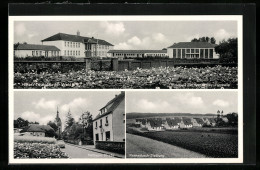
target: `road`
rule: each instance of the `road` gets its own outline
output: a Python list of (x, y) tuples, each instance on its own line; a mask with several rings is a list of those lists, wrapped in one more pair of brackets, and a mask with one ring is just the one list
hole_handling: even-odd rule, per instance
[(113, 156), (106, 154), (98, 152), (92, 151), (82, 148), (72, 145), (68, 144), (65, 144), (65, 148), (63, 149), (62, 150), (62, 151), (67, 153), (68, 154), (70, 158), (114, 158)]
[(126, 137), (126, 157), (129, 158), (203, 158), (207, 156), (185, 149), (172, 145), (158, 141), (143, 137), (135, 135), (129, 134), (127, 132)]

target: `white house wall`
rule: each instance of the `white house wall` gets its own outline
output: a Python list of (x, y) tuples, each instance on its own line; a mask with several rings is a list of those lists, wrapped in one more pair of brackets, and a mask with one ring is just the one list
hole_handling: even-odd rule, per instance
[[(110, 115), (107, 115), (99, 119), (94, 121), (93, 124), (93, 137), (95, 143), (96, 139), (96, 134), (100, 135), (99, 136), (99, 141), (106, 141), (106, 133), (104, 132), (110, 131), (110, 141), (111, 141), (115, 140), (113, 138), (113, 132), (112, 125), (113, 123), (112, 114), (108, 114)], [(101, 132), (100, 123), (100, 119), (102, 119), (102, 129), (103, 129)], [(105, 126), (106, 122), (106, 117), (108, 117), (108, 126)], [(97, 123), (97, 129), (96, 126), (96, 121)], [(102, 137), (103, 134), (103, 139)]]
[[(173, 58), (173, 49), (186, 49), (184, 50), (189, 49), (200, 49), (198, 50), (203, 49), (213, 49), (213, 59), (219, 59), (219, 54), (216, 53), (214, 48), (167, 48), (167, 53), (169, 57), (169, 58)], [(209, 57), (209, 53), (208, 51), (208, 55)], [(208, 58), (210, 57), (206, 58), (206, 59), (210, 59)], [(204, 53), (205, 55), (205, 50)], [(177, 53), (176, 54), (178, 57)], [(181, 51), (182, 53), (182, 50)]]
[(124, 98), (121, 102), (113, 112), (112, 115), (113, 113), (113, 139), (114, 139), (113, 141), (123, 142), (125, 139), (125, 100)]

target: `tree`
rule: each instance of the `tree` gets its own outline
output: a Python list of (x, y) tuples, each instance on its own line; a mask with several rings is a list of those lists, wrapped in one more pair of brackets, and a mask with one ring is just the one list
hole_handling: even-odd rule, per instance
[(53, 128), (49, 128), (51, 129), (47, 129), (45, 132), (45, 136), (48, 137), (53, 137), (57, 138), (58, 136), (54, 130)]
[(66, 127), (71, 127), (75, 121), (70, 112), (70, 109), (66, 117)]
[(46, 124), (53, 128), (55, 132), (58, 130), (58, 127), (54, 122), (50, 121)]
[(83, 129), (83, 134), (82, 138), (83, 140), (87, 140), (87, 144), (89, 141), (93, 141), (93, 121), (92, 116), (89, 111), (82, 113), (81, 117), (80, 117), (79, 121), (83, 128), (82, 131)]
[(215, 49), (216, 53), (220, 54), (220, 61), (223, 62), (230, 62), (228, 63), (232, 62), (237, 63), (238, 51), (238, 49), (237, 38), (229, 38), (228, 40), (224, 40), (219, 43), (220, 44), (215, 47)]
[(230, 113), (226, 115), (227, 118), (230, 125), (233, 126), (237, 126), (238, 124), (238, 114), (234, 112), (232, 113)]
[(216, 39), (213, 37), (210, 38), (210, 43), (213, 44), (217, 43), (216, 42)]
[(16, 120), (14, 120), (14, 128), (20, 128), (28, 126), (29, 124), (28, 120), (24, 120), (24, 119), (20, 117)]

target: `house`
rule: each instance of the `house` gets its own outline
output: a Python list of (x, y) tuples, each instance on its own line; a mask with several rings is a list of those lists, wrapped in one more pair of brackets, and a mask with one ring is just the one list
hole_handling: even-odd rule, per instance
[(166, 120), (164, 124), (164, 128), (167, 130), (172, 130), (179, 129), (179, 125), (181, 121), (179, 120), (181, 119), (176, 118), (172, 119), (170, 118), (166, 118)]
[(101, 39), (97, 39), (93, 37), (89, 37), (81, 36), (79, 30), (76, 35), (67, 34), (63, 33), (58, 33), (47, 38), (42, 40), (42, 44), (47, 45), (52, 45), (58, 47), (61, 51), (61, 56), (65, 56), (84, 57), (95, 57), (97, 56), (102, 57), (106, 57), (109, 50), (113, 49), (113, 45), (110, 43), (106, 41)]
[(178, 42), (180, 43), (175, 43), (169, 47), (167, 49), (167, 53), (170, 59), (171, 58), (192, 59), (194, 58), (201, 59), (218, 59), (220, 55), (216, 54), (215, 49), (216, 44), (212, 44), (207, 42)]
[(163, 125), (162, 119), (160, 118), (148, 118), (146, 121), (146, 126), (147, 130), (152, 131), (162, 131), (164, 130)]
[(193, 126), (191, 119), (192, 118), (187, 118), (183, 117), (179, 125), (181, 129), (182, 128), (192, 128)]
[(122, 92), (118, 95), (117, 95), (104, 106), (100, 109), (100, 112), (93, 121), (93, 135), (94, 143), (96, 143), (96, 141), (108, 141), (121, 142), (125, 141), (125, 94), (126, 93)]
[(167, 50), (109, 50), (108, 52), (108, 56), (111, 57), (116, 57), (120, 59), (127, 58), (140, 58), (149, 57), (147, 56), (152, 57), (165, 57), (169, 56), (167, 54)]
[(20, 132), (24, 134), (24, 136), (30, 136), (45, 137), (46, 135), (46, 131), (48, 131), (52, 129), (53, 131), (53, 128), (48, 125), (41, 125), (37, 124), (33, 124), (29, 126), (24, 128), (24, 129)]
[(60, 56), (60, 49), (55, 46), (51, 45), (47, 45), (29, 44), (18, 44), (14, 46), (14, 56), (17, 57), (36, 57), (43, 56), (47, 57)]
[(204, 123), (204, 121), (200, 118), (193, 118), (191, 120), (194, 128), (195, 127), (202, 127)]
[(213, 118), (207, 118), (209, 123), (209, 125), (214, 126), (216, 125), (216, 120)]

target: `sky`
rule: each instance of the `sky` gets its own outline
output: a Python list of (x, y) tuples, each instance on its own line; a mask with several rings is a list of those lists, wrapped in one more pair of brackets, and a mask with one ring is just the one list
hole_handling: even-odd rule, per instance
[(189, 92), (172, 92), (167, 91), (153, 92), (152, 91), (146, 92), (138, 92), (134, 91), (136, 92), (127, 93), (126, 101), (126, 113), (134, 112), (149, 113), (199, 113), (201, 114), (212, 113), (216, 114), (218, 110), (222, 111), (226, 114), (232, 112), (238, 112), (238, 97), (237, 92), (227, 91), (222, 92), (220, 91), (211, 91), (201, 92), (203, 91), (197, 92), (193, 91)]
[(233, 37), (237, 37), (237, 21), (16, 21), (14, 24), (14, 43), (21, 42), (26, 42), (30, 44), (41, 44), (41, 40), (60, 32), (60, 33), (64, 33), (76, 35), (76, 31), (80, 31), (81, 36), (93, 37), (105, 40), (113, 44), (115, 49), (125, 49), (123, 50), (132, 49), (152, 49), (157, 50), (171, 46), (173, 43), (190, 41), (194, 38), (198, 38), (204, 36), (215, 37), (217, 43), (222, 40)]
[(116, 94), (121, 94), (117, 91), (72, 91), (68, 92), (64, 91), (55, 92), (51, 91), (43, 92), (39, 91), (27, 92), (16, 91), (14, 94), (14, 119), (21, 117), (29, 121), (36, 121), (42, 124), (46, 124), (50, 121), (54, 121), (57, 113), (57, 108), (58, 106), (59, 114), (64, 128), (67, 113), (70, 109), (72, 116), (77, 121), (80, 116), (83, 112), (88, 111), (93, 115), (93, 119), (98, 115), (99, 109), (106, 105), (110, 100), (114, 98)]

